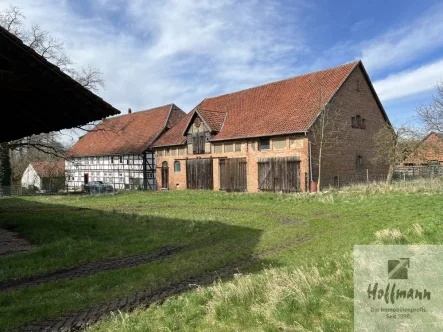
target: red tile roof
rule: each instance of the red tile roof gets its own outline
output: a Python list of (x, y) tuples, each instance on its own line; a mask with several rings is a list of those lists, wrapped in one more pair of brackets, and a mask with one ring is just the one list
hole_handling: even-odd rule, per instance
[(41, 162), (31, 162), (31, 164), (34, 169), (40, 178), (57, 177), (63, 177), (65, 174), (65, 166), (64, 161), (60, 162), (56, 162), (45, 161)]
[(140, 154), (149, 148), (151, 144), (155, 141), (164, 130), (180, 121), (186, 114), (174, 104), (167, 105), (147, 110), (106, 119), (83, 137), (72, 147), (68, 154), (70, 156), (92, 156), (122, 154)]
[(185, 115), (185, 117), (169, 130), (164, 133), (153, 145), (154, 147), (159, 146), (167, 146), (180, 145), (185, 144), (186, 138), (183, 134), (190, 120), (195, 113), (195, 109), (189, 113)]
[(227, 112), (222, 112), (203, 109), (199, 107), (196, 108), (198, 112), (209, 127), (210, 127), (211, 131), (218, 132), (220, 131), (222, 127), (227, 114)]
[[(195, 108), (211, 128), (218, 128), (219, 132), (211, 140), (223, 140), (241, 138), (267, 136), (308, 131), (318, 115), (319, 109), (329, 102), (346, 79), (361, 62), (356, 61), (344, 65), (252, 88), (220, 96), (205, 99)], [(187, 124), (182, 121), (159, 139), (155, 146), (177, 145), (185, 142), (184, 132)], [(186, 118), (188, 122), (192, 116), (188, 114)]]

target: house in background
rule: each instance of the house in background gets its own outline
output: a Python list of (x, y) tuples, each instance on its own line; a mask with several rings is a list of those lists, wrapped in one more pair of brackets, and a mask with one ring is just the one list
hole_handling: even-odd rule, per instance
[(36, 191), (53, 192), (57, 192), (61, 190), (65, 189), (65, 166), (63, 161), (59, 162), (43, 161), (39, 162), (31, 162), (24, 172), (21, 181), (21, 185), (24, 189), (32, 192)]
[(293, 192), (309, 190), (309, 182), (318, 180), (319, 144), (315, 137), (321, 124), (318, 119), (321, 110), (328, 106), (335, 119), (333, 126), (326, 129), (339, 132), (333, 146), (328, 147), (322, 154), (322, 181), (324, 185), (332, 184), (340, 177), (366, 177), (366, 169), (370, 169), (371, 173), (387, 174), (388, 164), (373, 162), (377, 153), (374, 143), (374, 135), (389, 121), (361, 60), (340, 66), (204, 100), (171, 129), (162, 135), (153, 145), (157, 156), (157, 186), (166, 189), (206, 189), (255, 192), (260, 191)]
[(411, 154), (408, 158), (404, 161), (403, 166), (443, 166), (443, 133), (432, 132), (429, 133)]
[(155, 154), (150, 148), (152, 143), (182, 119), (186, 114), (174, 104), (164, 106), (133, 113), (129, 109), (128, 114), (106, 119), (85, 135), (71, 148), (67, 155), (67, 159), (65, 163), (68, 190), (79, 190), (90, 181), (95, 181), (99, 180), (110, 183), (117, 189), (156, 189)]

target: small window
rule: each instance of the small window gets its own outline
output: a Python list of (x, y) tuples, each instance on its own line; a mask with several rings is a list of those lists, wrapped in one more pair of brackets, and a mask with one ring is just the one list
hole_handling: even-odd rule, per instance
[(361, 119), (360, 115), (357, 115), (356, 118), (356, 128), (361, 128)]
[(235, 146), (235, 152), (241, 152), (242, 148), (242, 143), (236, 143)]
[(170, 154), (170, 150), (169, 149), (165, 149), (165, 156), (169, 156)]
[(260, 151), (267, 150), (271, 149), (270, 148), (270, 139), (261, 139), (260, 142)]
[(273, 149), (276, 150), (284, 150), (286, 147), (286, 138), (274, 138), (273, 141)]
[(162, 163), (162, 167), (164, 168), (168, 168), (168, 163), (169, 162), (165, 161)]
[(254, 141), (249, 143), (250, 145), (250, 147), (251, 151), (255, 151), (256, 149), (256, 142)]
[(224, 152), (233, 152), (234, 150), (234, 144), (232, 143), (228, 143), (224, 145)]
[(174, 148), (170, 150), (171, 154), (171, 156), (177, 156), (177, 148)]
[(223, 144), (215, 144), (214, 147), (214, 153), (222, 153), (223, 151)]
[(356, 159), (356, 170), (361, 170), (363, 167), (363, 158), (361, 156), (357, 156)]
[(175, 161), (174, 164), (174, 172), (178, 173), (179, 172), (181, 171), (181, 165), (180, 161)]
[(178, 153), (180, 155), (185, 155), (186, 153), (186, 148), (179, 148)]
[(163, 157), (163, 150), (161, 149), (160, 148), (157, 152), (159, 157)]

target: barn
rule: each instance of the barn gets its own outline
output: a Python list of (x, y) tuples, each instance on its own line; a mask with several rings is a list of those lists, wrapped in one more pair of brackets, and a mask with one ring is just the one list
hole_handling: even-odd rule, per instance
[[(311, 183), (320, 179), (326, 185), (334, 183), (337, 178), (366, 178), (367, 170), (379, 174), (387, 173), (387, 163), (373, 161), (377, 152), (374, 146), (374, 136), (389, 120), (361, 61), (356, 61), (344, 65), (220, 96), (205, 99), (180, 121), (154, 143), (157, 159), (157, 186), (163, 189), (199, 189), (255, 192), (259, 191), (288, 192), (308, 191)], [(333, 146), (329, 144), (321, 152), (321, 144), (317, 139), (320, 125), (319, 116), (326, 108), (334, 118), (334, 123), (325, 127), (325, 133), (336, 133)]]
[(152, 143), (159, 137), (183, 118), (185, 114), (180, 108), (173, 104), (133, 113), (129, 110), (127, 114), (105, 119), (92, 130), (82, 137), (78, 141), (69, 151), (65, 163), (67, 188), (71, 191), (82, 190), (83, 185), (91, 181), (102, 181), (113, 184), (114, 189), (156, 189), (155, 155), (151, 148)]

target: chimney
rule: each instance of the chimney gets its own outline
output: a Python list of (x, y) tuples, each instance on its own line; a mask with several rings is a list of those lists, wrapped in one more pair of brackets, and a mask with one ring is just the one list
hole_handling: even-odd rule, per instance
[(128, 109), (128, 114), (131, 114), (132, 112), (131, 108)]

